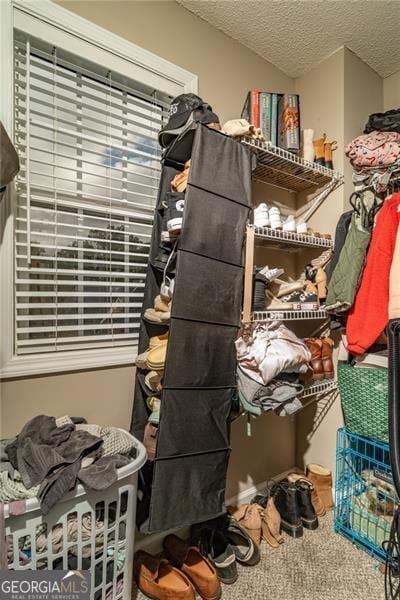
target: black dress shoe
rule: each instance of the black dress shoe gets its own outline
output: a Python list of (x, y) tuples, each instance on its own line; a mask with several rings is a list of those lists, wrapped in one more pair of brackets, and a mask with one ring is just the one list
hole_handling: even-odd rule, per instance
[(313, 489), (313, 485), (305, 480), (299, 480), (295, 483), (297, 490), (297, 499), (302, 523), (307, 529), (314, 530), (318, 528), (319, 524), (317, 515), (313, 505), (311, 497)]
[(281, 482), (277, 486), (274, 498), (275, 505), (281, 517), (281, 526), (282, 530), (292, 537), (297, 538), (303, 536), (303, 523), (301, 517), (296, 484)]

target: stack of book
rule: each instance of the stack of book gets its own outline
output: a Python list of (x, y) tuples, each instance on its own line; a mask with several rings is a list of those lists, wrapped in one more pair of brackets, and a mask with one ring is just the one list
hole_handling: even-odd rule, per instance
[(244, 107), (241, 116), (257, 128), (260, 128), (265, 139), (275, 145), (294, 153), (299, 153), (300, 149), (300, 119), (299, 96), (295, 94), (283, 94), (264, 92), (254, 89), (248, 93)]

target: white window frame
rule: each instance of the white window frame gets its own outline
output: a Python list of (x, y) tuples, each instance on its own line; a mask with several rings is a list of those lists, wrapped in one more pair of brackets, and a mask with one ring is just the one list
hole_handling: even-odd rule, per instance
[[(154, 87), (173, 96), (185, 92), (197, 93), (198, 85), (197, 76), (59, 6), (48, 0), (0, 0), (0, 61), (2, 78), (0, 116), (8, 132), (13, 132), (13, 29), (22, 23), (25, 31), (54, 45), (60, 45), (60, 40), (68, 44), (69, 51), (78, 54), (84, 49), (86, 58), (104, 65), (109, 65), (110, 69)], [(136, 357), (131, 347), (56, 352), (30, 356), (14, 354), (14, 225), (15, 189), (11, 184), (0, 206), (1, 230), (3, 234), (0, 250), (0, 378), (8, 378), (130, 364), (134, 365)]]

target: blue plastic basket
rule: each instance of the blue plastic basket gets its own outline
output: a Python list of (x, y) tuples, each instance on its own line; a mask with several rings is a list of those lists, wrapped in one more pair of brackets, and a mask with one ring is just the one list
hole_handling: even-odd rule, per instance
[(394, 504), (398, 502), (396, 496), (390, 467), (389, 448), (388, 444), (349, 433), (344, 427), (337, 431), (337, 445), (334, 529), (370, 554), (383, 562), (386, 557), (385, 546), (384, 542), (389, 539)]

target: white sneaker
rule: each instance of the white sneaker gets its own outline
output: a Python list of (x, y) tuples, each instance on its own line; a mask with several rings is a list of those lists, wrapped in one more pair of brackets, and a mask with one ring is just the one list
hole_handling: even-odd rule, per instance
[(266, 203), (262, 203), (254, 209), (254, 227), (270, 227), (269, 212), (268, 207)]
[(260, 274), (264, 275), (265, 278), (270, 282), (284, 274), (284, 269), (280, 268), (274, 268), (270, 269), (267, 265), (260, 272)]
[(279, 210), (277, 207), (273, 207), (269, 209), (269, 215), (270, 227), (273, 229), (282, 229), (282, 224), (281, 215)]
[(296, 230), (298, 234), (307, 234), (307, 229), (308, 231), (307, 224), (303, 221), (299, 221), (296, 226)]
[(296, 224), (295, 219), (293, 215), (289, 215), (283, 223), (282, 226), (283, 231), (296, 233)]

